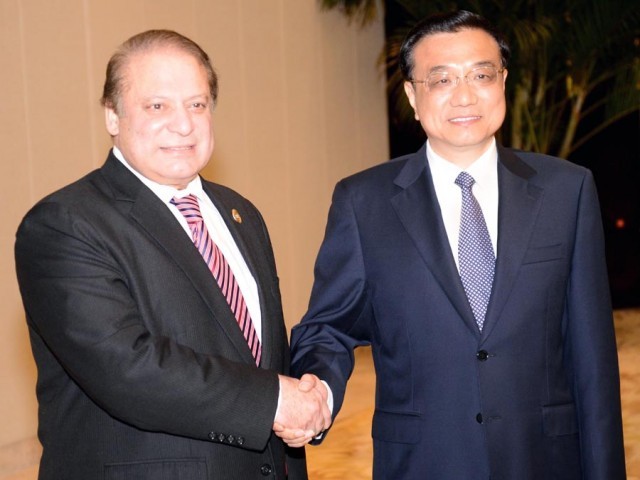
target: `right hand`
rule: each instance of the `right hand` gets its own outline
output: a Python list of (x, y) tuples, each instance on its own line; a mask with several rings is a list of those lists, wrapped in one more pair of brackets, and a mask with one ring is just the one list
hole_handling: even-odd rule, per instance
[(328, 428), (332, 421), (327, 402), (327, 389), (317, 376), (310, 374), (304, 374), (300, 380), (279, 375), (280, 387), (280, 406), (273, 427), (274, 432), (291, 447), (301, 447)]

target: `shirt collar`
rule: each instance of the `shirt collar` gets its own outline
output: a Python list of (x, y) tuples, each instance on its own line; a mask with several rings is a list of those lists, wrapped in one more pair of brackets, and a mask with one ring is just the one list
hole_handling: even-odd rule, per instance
[(129, 164), (120, 150), (115, 146), (113, 146), (113, 153), (116, 158), (140, 180), (144, 184), (150, 189), (165, 203), (169, 203), (176, 196), (180, 198), (192, 194), (201, 199), (203, 199), (205, 194), (202, 185), (201, 179), (198, 175), (189, 183), (185, 189), (179, 190), (174, 187), (160, 184), (149, 179), (136, 170)]
[[(488, 149), (465, 170), (468, 173), (472, 176), (478, 185), (485, 185), (494, 183), (497, 176), (497, 159), (498, 153), (495, 138), (493, 138), (492, 142)], [(427, 158), (432, 174), (440, 178), (447, 180), (447, 183), (454, 182), (457, 177), (463, 170), (443, 157), (434, 152), (428, 140), (427, 141)]]

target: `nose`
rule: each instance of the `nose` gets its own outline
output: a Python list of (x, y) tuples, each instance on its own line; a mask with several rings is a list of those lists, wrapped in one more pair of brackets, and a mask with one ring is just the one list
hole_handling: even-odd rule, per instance
[(190, 112), (183, 106), (179, 106), (172, 112), (172, 116), (169, 123), (169, 129), (174, 132), (178, 133), (181, 135), (185, 136), (191, 133), (193, 129), (193, 123)]
[(466, 106), (475, 104), (477, 100), (476, 90), (470, 85), (466, 77), (462, 77), (464, 78), (460, 78), (457, 84), (454, 88), (452, 92), (450, 101), (453, 106)]

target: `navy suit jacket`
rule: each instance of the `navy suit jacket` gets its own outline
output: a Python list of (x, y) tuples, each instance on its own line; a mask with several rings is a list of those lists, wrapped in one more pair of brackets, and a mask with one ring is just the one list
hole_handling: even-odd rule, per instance
[[(195, 246), (163, 202), (111, 154), (102, 168), (40, 201), (26, 216), (18, 231), (16, 245), (17, 272), (38, 371), (39, 437), (43, 445), (40, 480), (146, 480), (286, 479), (307, 479), (303, 450), (288, 449), (272, 431), (279, 390), (277, 373), (288, 373), (289, 355), (275, 265), (269, 237), (262, 217), (251, 203), (226, 187), (203, 181), (203, 187), (223, 217), (257, 283), (262, 315), (262, 368), (257, 368), (248, 346), (223, 295)], [(232, 208), (240, 212), (242, 223), (232, 220)]]
[(419, 152), (379, 165), (337, 183), (325, 235), (315, 267), (315, 281), (307, 314), (292, 333), (292, 373), (314, 372), (331, 386), (335, 402), (334, 415), (339, 411), (353, 366), (353, 348), (371, 344), (377, 378), (375, 411), (373, 419), (374, 474), (375, 479), (480, 480), (617, 480), (625, 478), (617, 356), (603, 247), (601, 220), (594, 182), (589, 171), (566, 161), (538, 154), (518, 152), (498, 147), (499, 210), (496, 273), (483, 331), (479, 332), (462, 285), (447, 238), (423, 146)]

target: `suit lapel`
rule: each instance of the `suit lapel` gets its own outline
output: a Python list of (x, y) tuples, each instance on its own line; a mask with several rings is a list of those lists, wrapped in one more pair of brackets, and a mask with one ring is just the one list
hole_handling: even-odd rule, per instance
[(395, 180), (396, 185), (403, 189), (397, 195), (391, 198), (391, 202), (401, 222), (414, 243), (432, 274), (446, 294), (452, 304), (469, 328), (476, 335), (480, 335), (466, 296), (452, 255), (434, 188), (426, 156), (426, 145), (409, 159), (406, 164)]
[(498, 174), (499, 196), (497, 259), (492, 294), (486, 317), (482, 334), (483, 339), (488, 337), (493, 329), (508, 298), (523, 260), (539, 211), (544, 190), (529, 181), (537, 172), (508, 149), (499, 147), (498, 152)]
[[(262, 324), (261, 333), (262, 337), (261, 341), (262, 351), (261, 366), (268, 368), (272, 360), (274, 340), (273, 336), (275, 329), (268, 324), (273, 319), (269, 312), (267, 299), (271, 293), (264, 290), (267, 285), (271, 285), (270, 280), (265, 279), (261, 273), (266, 268), (264, 264), (265, 259), (258, 255), (261, 246), (254, 243), (258, 237), (253, 230), (247, 232), (248, 223), (242, 220), (243, 214), (249, 213), (242, 211), (240, 206), (230, 203), (228, 199), (220, 193), (216, 194), (203, 180), (203, 188), (220, 213), (228, 228), (257, 285), (261, 312), (261, 320)], [(250, 351), (243, 336), (241, 337), (246, 350), (250, 356)], [(240, 216), (240, 221), (236, 220), (233, 216), (234, 209)], [(236, 330), (240, 331), (236, 324)]]
[(112, 154), (103, 168), (102, 172), (114, 189), (114, 195), (124, 210), (128, 209), (128, 214), (174, 260), (191, 282), (211, 311), (214, 319), (242, 357), (248, 362), (254, 362), (251, 353), (225, 298), (217, 287), (211, 273), (197, 250), (171, 212), (153, 192), (145, 186), (115, 158)]

